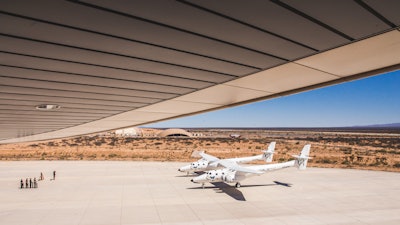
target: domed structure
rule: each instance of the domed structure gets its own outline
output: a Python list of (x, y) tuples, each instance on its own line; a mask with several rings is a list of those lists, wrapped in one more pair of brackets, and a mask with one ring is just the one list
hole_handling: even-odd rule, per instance
[(192, 137), (192, 134), (182, 129), (168, 129), (163, 131), (158, 134), (159, 137), (177, 137), (181, 136), (188, 137)]

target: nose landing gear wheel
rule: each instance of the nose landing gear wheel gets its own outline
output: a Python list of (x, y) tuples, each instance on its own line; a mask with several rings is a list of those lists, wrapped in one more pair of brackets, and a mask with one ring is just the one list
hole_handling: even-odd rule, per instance
[(241, 186), (241, 185), (238, 181), (235, 185), (236, 188), (240, 188)]

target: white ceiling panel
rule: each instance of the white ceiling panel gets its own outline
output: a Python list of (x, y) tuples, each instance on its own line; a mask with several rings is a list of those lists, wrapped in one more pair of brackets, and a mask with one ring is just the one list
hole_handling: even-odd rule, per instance
[(173, 100), (190, 102), (211, 104), (220, 105), (227, 105), (251, 99), (269, 95), (270, 93), (263, 91), (253, 90), (245, 88), (229, 86), (227, 85), (221, 84), (192, 93), (179, 97), (178, 97)]
[(185, 114), (197, 112), (206, 110), (220, 106), (221, 105), (211, 104), (207, 104), (198, 102), (188, 101), (182, 101), (175, 99), (174, 100), (170, 100), (155, 104), (149, 106), (143, 107), (135, 111), (144, 112), (162, 113), (181, 114)]
[(144, 123), (147, 121), (155, 121), (160, 120), (166, 118), (177, 116), (178, 114), (175, 113), (157, 112), (141, 111), (135, 110), (131, 110), (133, 111), (129, 111), (115, 115), (111, 117), (106, 118), (105, 121), (125, 121), (128, 127), (132, 124), (137, 124), (137, 122)]
[(348, 76), (398, 64), (400, 63), (400, 33), (397, 29), (396, 30), (379, 35), (348, 45), (296, 61), (296, 63), (319, 70), (340, 76)]
[(227, 85), (231, 85), (237, 87), (252, 89), (263, 91), (271, 93), (277, 93), (304, 87), (336, 79), (339, 77), (316, 70), (300, 65), (293, 63), (289, 63), (271, 69), (254, 74), (232, 81), (226, 83)]

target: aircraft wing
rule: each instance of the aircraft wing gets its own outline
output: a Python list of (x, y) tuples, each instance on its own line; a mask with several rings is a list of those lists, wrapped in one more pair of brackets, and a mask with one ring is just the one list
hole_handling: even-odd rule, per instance
[(207, 154), (203, 152), (199, 152), (199, 155), (204, 159), (210, 162), (215, 162), (220, 160), (220, 159), (214, 156)]
[(245, 167), (239, 166), (236, 162), (227, 160), (220, 160), (218, 163), (226, 168), (227, 168), (234, 171), (245, 173), (263, 174), (263, 172), (261, 171), (259, 171)]
[(258, 175), (265, 173), (261, 171), (259, 171), (245, 167), (238, 166), (234, 168), (235, 171), (243, 173), (247, 173), (260, 174)]
[(225, 1), (201, 1), (197, 0), (177, 1), (160, 0), (156, 1), (56, 1), (50, 0), (30, 1), (1, 0), (0, 9), (0, 144), (54, 139), (116, 130), (210, 111), (283, 96), (400, 69), (400, 4), (396, 1), (336, 1), (332, 4), (316, 1), (236, 1), (232, 3)]

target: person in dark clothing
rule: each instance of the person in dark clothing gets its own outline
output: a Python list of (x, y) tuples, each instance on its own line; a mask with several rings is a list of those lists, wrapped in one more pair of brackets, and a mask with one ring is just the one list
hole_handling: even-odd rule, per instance
[(33, 184), (31, 177), (29, 180), (29, 187), (32, 188)]
[(29, 187), (28, 178), (26, 178), (25, 184), (25, 188), (28, 188)]
[(55, 180), (56, 175), (56, 171), (53, 171), (53, 180)]
[(24, 182), (22, 178), (20, 181), (20, 188), (23, 189), (24, 187)]
[(39, 180), (44, 180), (44, 176), (42, 172), (41, 171)]

